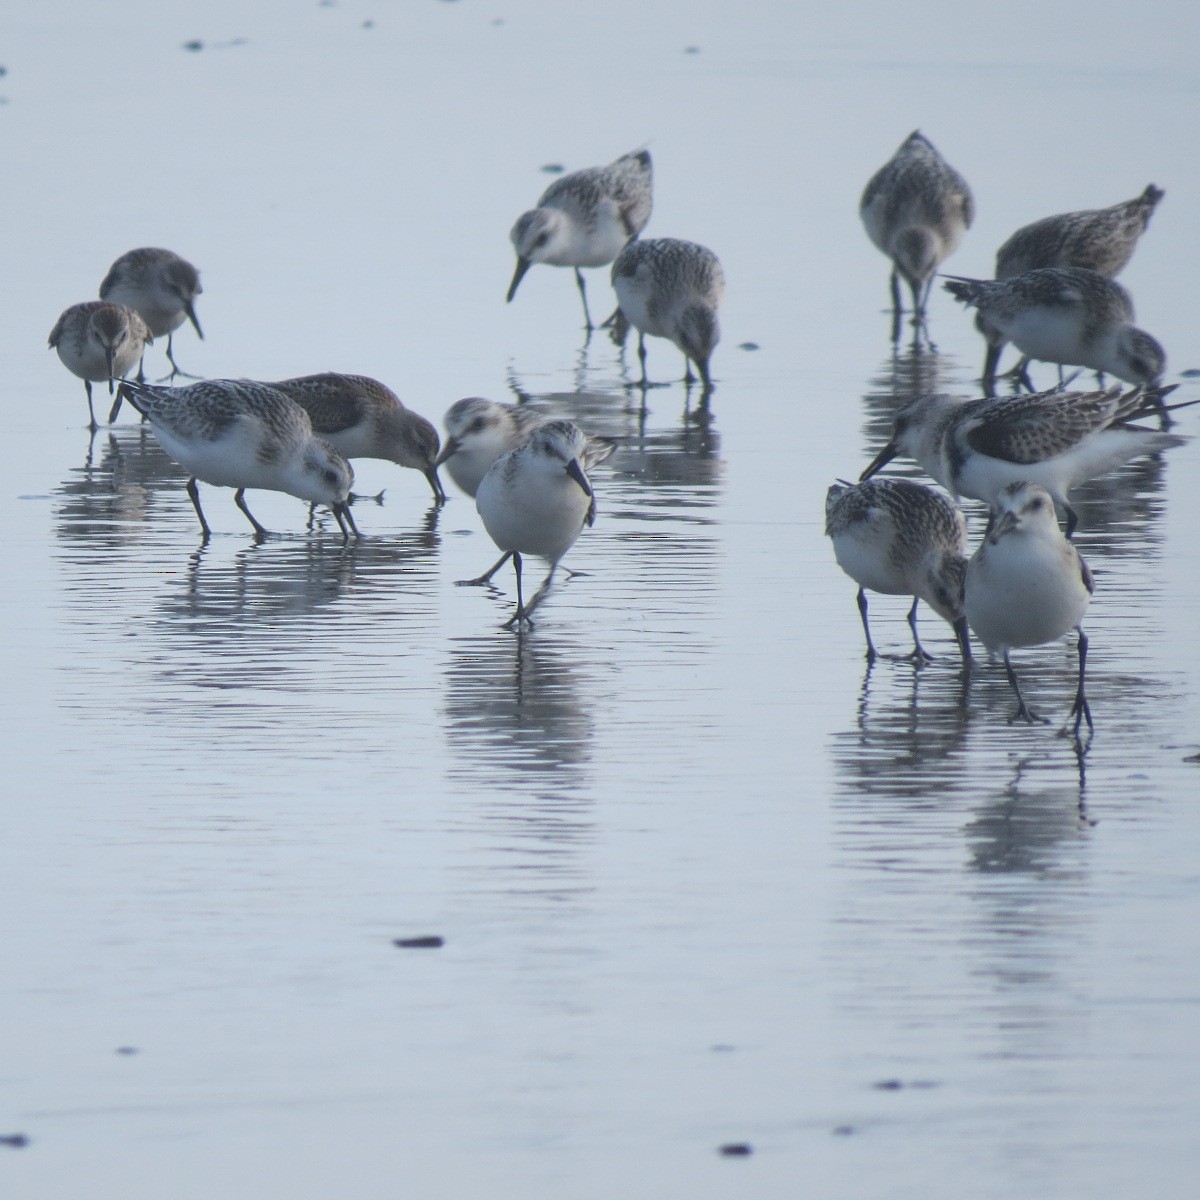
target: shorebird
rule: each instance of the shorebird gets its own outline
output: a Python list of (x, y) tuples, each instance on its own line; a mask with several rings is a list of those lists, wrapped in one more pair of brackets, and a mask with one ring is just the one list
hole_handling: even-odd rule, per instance
[[(613, 262), (611, 276), (622, 318), (639, 330), (638, 353), (642, 371), (641, 387), (647, 387), (645, 335), (669, 338), (686, 357), (685, 383), (694, 382), (690, 367), (694, 362), (707, 394), (712, 388), (709, 360), (720, 336), (717, 309), (723, 296), (725, 280), (721, 265), (714, 252), (696, 243), (670, 238), (631, 241)], [(623, 342), (626, 327), (618, 322), (613, 329), (613, 341)]]
[(447, 499), (436, 470), (440, 440), (433, 423), (405, 407), (393, 391), (377, 380), (364, 376), (328, 372), (274, 382), (267, 385), (287, 395), (308, 413), (315, 434), (346, 458), (375, 458), (393, 462), (399, 466), (420, 471), (430, 484), (436, 504)]
[(998, 495), (989, 532), (966, 566), (963, 603), (966, 620), (992, 656), (1000, 655), (1019, 706), (1009, 721), (1020, 718), (1030, 723), (1047, 720), (1026, 706), (1010, 661), (1010, 650), (1055, 641), (1073, 628), (1077, 632), (1079, 664), (1077, 692), (1067, 723), (1073, 717), (1076, 737), (1084, 719), (1092, 730), (1093, 721), (1085, 693), (1085, 675), (1088, 641), (1081, 624), (1095, 586), (1089, 567), (1059, 530), (1050, 494), (1037, 483), (1017, 482), (1006, 485)]
[[(950, 277), (945, 289), (966, 305), (975, 307), (982, 319), (980, 325), (989, 344), (984, 366), (984, 387), (990, 396), (994, 388), (995, 368), (1003, 345), (1009, 340), (1027, 357), (1066, 366), (1081, 366), (1112, 375), (1131, 384), (1153, 384), (1161, 377), (1166, 365), (1165, 352), (1151, 335), (1133, 325), (1133, 300), (1122, 285), (1093, 271), (1071, 267), (1039, 268), (1000, 282)], [(1021, 381), (1034, 390), (1026, 375)]]
[(91, 383), (107, 380), (111, 395), (114, 379), (124, 376), (141, 360), (145, 345), (154, 339), (139, 313), (124, 305), (102, 301), (89, 301), (71, 306), (61, 314), (49, 336), (49, 347), (56, 349), (60, 359), (69, 370), (84, 381), (89, 411), (89, 427), (93, 432), (98, 428), (93, 409)]
[(606, 166), (589, 168), (566, 174), (548, 187), (533, 209), (522, 214), (511, 229), (510, 238), (517, 254), (517, 263), (506, 298), (510, 303), (525, 273), (535, 263), (573, 267), (584, 310), (586, 329), (593, 329), (587, 302), (585, 283), (580, 268), (601, 266), (613, 261), (626, 243), (640, 234), (650, 218), (652, 207), (652, 164), (649, 152), (641, 149), (624, 155)]
[(899, 280), (902, 276), (910, 288), (915, 325), (922, 319), (934, 275), (940, 263), (954, 251), (975, 217), (973, 193), (963, 177), (943, 159), (931, 142), (917, 129), (902, 143), (893, 156), (869, 181), (860, 200), (860, 214), (870, 240), (893, 262), (890, 284), (894, 318), (892, 339), (898, 338), (901, 307)]
[(202, 340), (203, 334), (194, 309), (195, 298), (202, 292), (197, 269), (190, 263), (170, 250), (146, 247), (132, 250), (121, 256), (112, 264), (99, 289), (100, 298), (129, 306), (140, 314), (154, 337), (167, 336), (166, 354), (172, 369), (168, 379), (183, 374), (173, 358), (172, 335), (188, 319)]
[(1167, 409), (1162, 400), (1174, 387), (1123, 391), (1119, 388), (1087, 392), (1046, 392), (964, 402), (942, 394), (921, 397), (904, 406), (895, 417), (892, 438), (863, 472), (862, 479), (868, 479), (899, 454), (910, 457), (954, 495), (979, 500), (991, 506), (1004, 486), (1024, 480), (1043, 485), (1066, 518), (1068, 539), (1077, 527), (1077, 515), (1068, 500), (1068, 493), (1083, 482), (1106, 473), (1137, 456), (1156, 453), (1184, 443), (1186, 438), (1133, 424), (1142, 417), (1161, 416)]
[(825, 506), (826, 517), (825, 534), (831, 538), (837, 563), (858, 585), (857, 602), (866, 640), (868, 662), (877, 657), (869, 628), (866, 589), (888, 595), (911, 595), (914, 599), (907, 617), (915, 645), (911, 657), (918, 662), (931, 659), (918, 638), (916, 619), (918, 603), (922, 599), (953, 627), (964, 665), (971, 661), (967, 627), (960, 600), (966, 563), (966, 525), (960, 510), (945, 496), (913, 480), (879, 478), (857, 484), (837, 483), (828, 488)]
[[(439, 466), (444, 465), (457, 486), (469, 496), (475, 497), (485, 475), (499, 457), (527, 441), (534, 430), (550, 422), (552, 418), (525, 406), (499, 403), (480, 397), (460, 399), (447, 410), (443, 420), (448, 436), (437, 462)], [(612, 454), (616, 447), (612, 441), (586, 435), (580, 462), (585, 474)], [(474, 579), (457, 581), (459, 586), (474, 586), (486, 584), (511, 555), (507, 551), (486, 573)]]
[[(533, 624), (529, 617), (549, 591), (558, 564), (585, 526), (595, 523), (595, 497), (581, 461), (587, 438), (571, 421), (555, 420), (537, 427), (525, 442), (498, 458), (479, 485), (475, 503), (487, 531), (499, 549), (512, 556), (517, 583), (517, 609), (504, 628)], [(522, 555), (538, 555), (549, 562), (549, 574), (529, 604), (524, 603), (522, 589)]]
[(347, 502), (354, 475), (349, 463), (329, 445), (315, 437), (307, 413), (286, 395), (266, 384), (245, 380), (210, 380), (179, 388), (124, 381), (120, 386), (125, 398), (148, 419), (159, 443), (191, 476), (186, 486), (207, 541), (211, 531), (200, 505), (196, 480), (236, 489), (235, 500), (261, 539), (269, 532), (252, 516), (243, 497), (247, 487), (275, 490), (330, 507), (347, 541), (350, 530), (358, 535)]
[[(1050, 267), (1076, 267), (1094, 271), (1111, 278), (1116, 276), (1127, 264), (1156, 207), (1166, 193), (1151, 184), (1136, 198), (1101, 209), (1073, 211), (1044, 218), (1018, 229), (999, 249), (996, 255), (995, 278), (1001, 280), (1014, 277), (1035, 269)], [(976, 325), (991, 346), (999, 331), (989, 330), (983, 317), (977, 313)], [(993, 371), (1003, 344), (1002, 340), (991, 361)], [(1027, 363), (1024, 359), (1013, 371), (1019, 376)], [(985, 359), (985, 383), (990, 361)]]

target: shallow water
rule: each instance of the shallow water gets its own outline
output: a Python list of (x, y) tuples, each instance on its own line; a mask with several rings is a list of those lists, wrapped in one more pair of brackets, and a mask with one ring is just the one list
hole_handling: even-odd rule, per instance
[[(1198, 1162), (1197, 730), (1198, 442), (1079, 489), (1080, 547), (1096, 573), (1088, 686), (1098, 731), (1084, 756), (1050, 728), (1009, 726), (1012, 699), (1001, 669), (961, 681), (948, 628), (922, 614), (934, 664), (913, 668), (902, 600), (873, 599), (872, 626), (884, 657), (867, 670), (853, 591), (822, 534), (825, 487), (865, 466), (905, 397), (935, 388), (970, 396), (983, 351), (969, 319), (942, 293), (931, 304), (936, 356), (889, 347), (886, 264), (865, 239), (855, 209), (865, 179), (918, 124), (974, 185), (981, 216), (949, 267), (987, 275), (994, 247), (1028, 219), (1136, 195), (1152, 179), (1168, 193), (1125, 276), (1143, 322), (1167, 347), (1177, 399), (1198, 398), (1192, 290), (1199, 233), (1189, 6), (1013, 8), (981, 45), (974, 14), (938, 3), (922, 25), (892, 11), (804, 13), (786, 4), (646, 9), (276, 3), (241, 6), (77, 6), (71, 27), (30, 5), (13, 17), (0, 93), (10, 161), (3, 312), (9, 436), (4, 441), (6, 837), (0, 841), (2, 907), (0, 1131), (31, 1139), (0, 1151), (4, 1193), (36, 1200), (73, 1196), (572, 1196), (1116, 1197), (1192, 1195)], [(214, 538), (202, 547), (182, 474), (131, 416), (89, 438), (81, 389), (43, 343), (61, 308), (91, 295), (113, 257), (141, 244), (171, 246), (201, 267), (203, 343), (184, 330), (174, 348), (185, 370), (269, 379), (333, 368), (377, 375), (433, 420), (462, 395), (524, 400), (620, 444), (595, 477), (600, 519), (575, 545), (532, 633), (510, 635), (511, 570), (491, 589), (455, 588), (497, 557), (467, 499), (432, 510), (424, 479), (382, 463), (358, 463), (357, 545), (288, 496), (252, 494), (252, 510), (276, 535), (256, 546), (228, 491), (201, 488)], [(635, 354), (582, 334), (571, 274), (538, 266), (508, 307), (509, 225), (551, 179), (539, 167), (602, 162), (647, 141), (656, 159), (656, 211), (647, 233), (699, 239), (721, 254), (729, 281), (709, 424), (678, 384), (637, 394)], [(1017, 656), (1030, 701), (1061, 720), (1074, 693), (1074, 645), (1066, 641)], [(651, 377), (674, 378), (679, 356), (654, 342)], [(398, 949), (393, 938), (440, 934), (442, 949)], [(611, 300), (600, 270), (588, 278), (594, 313)]]

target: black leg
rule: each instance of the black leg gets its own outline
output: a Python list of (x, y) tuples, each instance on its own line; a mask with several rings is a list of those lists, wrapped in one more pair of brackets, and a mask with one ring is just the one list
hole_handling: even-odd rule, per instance
[(89, 428), (93, 433), (98, 429), (98, 425), (95, 419), (94, 414), (92, 396), (91, 382), (85, 379), (84, 381), (89, 411)]
[(212, 534), (201, 508), (199, 497), (196, 476), (188, 480), (187, 490), (201, 525), (203, 540), (207, 541)]
[(1009, 653), (1005, 649), (1003, 659), (1008, 678), (1018, 700), (1018, 707), (1015, 713), (1009, 718), (1010, 723), (1019, 718), (1031, 724), (1035, 722), (1047, 723), (1047, 719), (1027, 707), (1020, 691), (1016, 676), (1009, 659)]
[(933, 656), (925, 651), (919, 640), (916, 617), (919, 600), (915, 596), (907, 618), (913, 637), (914, 647), (911, 657), (918, 663), (926, 661), (932, 661)]
[(1078, 515), (1070, 505), (1066, 503), (1065, 507), (1066, 521), (1066, 531), (1065, 535), (1068, 540), (1072, 539), (1073, 534), (1077, 527), (1078, 523)]
[(1028, 368), (1029, 359), (1025, 358), (1018, 366), (1017, 373), (1017, 379), (1028, 391), (1032, 393), (1036, 390), (1029, 375)]
[(1088, 644), (1088, 640), (1081, 627), (1077, 627), (1078, 641), (1079, 670), (1077, 692), (1069, 717), (1074, 717), (1074, 733), (1078, 736), (1082, 719), (1086, 719), (1089, 731), (1094, 731), (1094, 724), (1085, 693), (1085, 675)]
[(575, 276), (585, 315), (585, 329), (590, 332), (594, 329), (593, 325), (590, 318), (586, 295), (585, 281), (578, 267), (575, 267)]
[(893, 313), (898, 314), (902, 311), (899, 280), (898, 274), (894, 268), (890, 277), (890, 289)]
[(995, 393), (995, 374), (1003, 345), (992, 345), (989, 341), (986, 351), (982, 374), (982, 379), (985, 395), (991, 398)]
[(511, 555), (511, 551), (503, 555), (486, 573), (473, 579), (456, 581), (456, 586), (480, 586), (487, 585), (491, 580), (495, 573), (507, 562)]
[(522, 580), (522, 559), (520, 553), (514, 551), (511, 555), (515, 570), (517, 593), (517, 608), (512, 618), (504, 624), (503, 628), (507, 629), (518, 628), (524, 620), (532, 629), (532, 622), (528, 621), (523, 601)]
[(245, 488), (238, 488), (235, 493), (235, 502), (247, 517), (253, 526), (256, 532), (256, 536), (261, 539), (268, 536), (268, 532), (256, 519), (250, 512), (246, 504), (244, 497)]
[(868, 620), (868, 604), (864, 589), (860, 587), (857, 594), (857, 604), (866, 640), (867, 650), (866, 656), (869, 663), (876, 659), (876, 651), (871, 638)]
[(647, 355), (645, 345), (645, 334), (639, 330), (638, 353), (642, 374), (641, 381), (641, 385), (644, 389), (648, 383), (646, 368), (646, 361)]

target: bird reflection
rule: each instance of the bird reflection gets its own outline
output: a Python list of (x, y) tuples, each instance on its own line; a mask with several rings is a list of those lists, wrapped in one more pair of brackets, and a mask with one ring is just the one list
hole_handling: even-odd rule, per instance
[(82, 466), (74, 470), (52, 493), (61, 500), (55, 507), (55, 533), (62, 539), (110, 549), (138, 541), (146, 535), (146, 525), (162, 496), (157, 485), (165, 480), (182, 481), (187, 476), (163, 450), (147, 426), (128, 426), (91, 435)]
[(514, 789), (524, 793), (575, 793), (586, 779), (593, 737), (593, 717), (579, 695), (581, 668), (571, 646), (524, 634), (515, 638), (472, 638), (454, 640), (446, 676), (445, 722), (453, 762), (450, 775), (475, 787)]
[(969, 722), (969, 675), (959, 667), (952, 652), (941, 645), (938, 662), (922, 669), (915, 666), (898, 669), (868, 663), (859, 697), (856, 729), (835, 735), (833, 756), (839, 775), (846, 777), (848, 794), (927, 799), (956, 791), (964, 784), (958, 759)]
[[(909, 349), (896, 351), (882, 363), (877, 373), (869, 382), (863, 397), (865, 412), (864, 428), (866, 461), (870, 461), (892, 438), (894, 416), (900, 409), (917, 398), (934, 393), (961, 393), (965, 400), (979, 395), (978, 385), (964, 378), (966, 373), (955, 357), (943, 354), (931, 355)], [(900, 461), (888, 473), (924, 477), (914, 464)]]

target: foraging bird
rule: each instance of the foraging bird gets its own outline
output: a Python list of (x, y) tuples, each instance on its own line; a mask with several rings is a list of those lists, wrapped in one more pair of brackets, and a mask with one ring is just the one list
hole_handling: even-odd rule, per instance
[[(1134, 313), (1132, 299), (1125, 287), (1101, 274), (1081, 268), (1054, 267), (1036, 269), (1006, 280), (988, 281), (950, 277), (944, 287), (958, 300), (977, 309), (989, 344), (984, 366), (984, 386), (989, 396), (994, 390), (995, 367), (1004, 343), (1010, 341), (1029, 358), (1068, 366), (1080, 366), (1107, 373), (1132, 384), (1153, 384), (1161, 377), (1166, 365), (1165, 351), (1151, 335), (1133, 325)], [(1021, 380), (1030, 390), (1034, 390), (1026, 374)]]
[(259, 539), (268, 532), (251, 514), (243, 497), (247, 487), (279, 491), (330, 507), (347, 541), (349, 529), (358, 535), (347, 502), (353, 479), (352, 467), (331, 447), (314, 436), (308, 413), (287, 396), (266, 384), (245, 380), (207, 380), (185, 387), (168, 387), (125, 381), (119, 387), (131, 404), (147, 417), (160, 444), (191, 475), (187, 487), (206, 542), (211, 532), (200, 505), (196, 480), (236, 489), (234, 500), (252, 524)]
[[(998, 250), (996, 255), (995, 280), (1008, 279), (1036, 269), (1050, 267), (1075, 267), (1089, 270), (1113, 278), (1126, 266), (1157, 205), (1166, 194), (1152, 183), (1136, 198), (1102, 209), (1074, 211), (1044, 218), (1018, 229)], [(982, 315), (976, 314), (976, 325), (991, 346), (999, 332), (989, 329)], [(1002, 339), (992, 361), (996, 361), (1004, 343)], [(1019, 375), (1026, 364), (1023, 360), (1014, 372)], [(989, 362), (985, 359), (984, 377), (987, 381)]]
[(393, 391), (377, 380), (362, 376), (328, 372), (274, 382), (267, 385), (290, 397), (306, 411), (312, 423), (314, 433), (346, 458), (378, 458), (421, 472), (430, 484), (436, 503), (441, 504), (446, 498), (437, 470), (440, 441), (436, 428), (425, 418), (405, 407)]
[[(185, 259), (166, 249), (146, 247), (131, 250), (113, 262), (99, 289), (99, 298), (129, 306), (140, 314), (154, 337), (167, 336), (166, 354), (172, 368), (168, 380), (182, 373), (172, 357), (172, 334), (188, 319), (202, 340), (203, 334), (194, 309), (195, 298), (202, 292), (197, 269)], [(139, 382), (143, 379), (139, 370)]]
[(855, 484), (836, 483), (827, 491), (825, 534), (831, 538), (838, 566), (858, 584), (857, 602), (866, 639), (868, 663), (877, 657), (869, 628), (866, 589), (889, 595), (910, 595), (914, 598), (907, 617), (915, 645), (911, 657), (918, 662), (932, 658), (922, 646), (917, 633), (916, 612), (921, 599), (953, 627), (964, 665), (971, 661), (967, 627), (962, 610), (961, 595), (966, 562), (966, 526), (962, 514), (947, 497), (919, 483), (907, 479), (881, 478)]
[(84, 380), (89, 410), (89, 427), (93, 432), (98, 428), (92, 404), (92, 382), (107, 380), (111, 395), (115, 379), (123, 377), (141, 360), (145, 345), (153, 341), (150, 330), (137, 312), (125, 305), (103, 301), (89, 301), (71, 306), (61, 314), (49, 336), (49, 347), (56, 349), (60, 359), (71, 372)]
[(524, 275), (534, 263), (573, 267), (585, 315), (585, 329), (593, 329), (581, 267), (597, 267), (612, 262), (629, 240), (638, 237), (650, 218), (652, 207), (652, 163), (649, 151), (641, 150), (626, 154), (606, 166), (578, 170), (556, 180), (541, 196), (535, 208), (520, 215), (509, 234), (518, 259), (506, 299), (510, 303)]
[(894, 420), (892, 438), (860, 476), (867, 480), (899, 454), (911, 457), (954, 495), (977, 499), (991, 506), (1004, 485), (1025, 480), (1043, 485), (1067, 520), (1066, 537), (1072, 537), (1078, 518), (1067, 497), (1070, 491), (1085, 481), (1107, 473), (1134, 457), (1158, 452), (1185, 443), (1185, 438), (1133, 424), (1139, 419), (1165, 412), (1164, 398), (1174, 387), (1123, 391), (1119, 388), (1088, 392), (1046, 392), (963, 402), (940, 393), (919, 397), (900, 409)]
[[(455, 402), (444, 416), (447, 439), (436, 465), (445, 465), (456, 485), (469, 496), (475, 497), (480, 484), (492, 465), (499, 457), (526, 441), (535, 429), (550, 422), (552, 418), (526, 406), (499, 403), (480, 397), (469, 397)], [(585, 474), (612, 455), (616, 447), (610, 440), (586, 435), (580, 462)], [(485, 574), (470, 580), (457, 581), (460, 586), (476, 586), (486, 584), (511, 555), (507, 551)]]
[(901, 145), (890, 160), (871, 177), (860, 200), (860, 214), (870, 240), (893, 262), (890, 282), (894, 321), (893, 338), (898, 337), (901, 306), (899, 280), (902, 276), (910, 288), (915, 325), (923, 317), (932, 279), (941, 262), (953, 253), (975, 217), (974, 195), (963, 177), (943, 159), (931, 142), (916, 129)]
[[(596, 509), (594, 494), (582, 464), (587, 437), (571, 421), (553, 420), (536, 428), (525, 442), (498, 458), (481, 481), (476, 498), (477, 508), (487, 531), (498, 548), (512, 556), (517, 582), (517, 609), (505, 628), (532, 623), (530, 616), (549, 590), (558, 564), (586, 526), (594, 524)], [(530, 603), (524, 603), (522, 588), (522, 555), (533, 554), (546, 559), (551, 569)]]
[(1073, 545), (1062, 536), (1055, 516), (1053, 498), (1037, 483), (1016, 482), (1005, 485), (998, 495), (989, 532), (967, 565), (962, 603), (968, 624), (992, 656), (1000, 655), (1019, 706), (1010, 720), (1047, 721), (1026, 705), (1010, 660), (1010, 650), (1054, 641), (1073, 628), (1078, 636), (1079, 669), (1076, 696), (1067, 721), (1073, 716), (1076, 736), (1084, 719), (1092, 730), (1093, 720), (1084, 691), (1088, 641), (1081, 624), (1095, 586), (1092, 573)]
[[(685, 383), (694, 382), (690, 367), (694, 362), (707, 394), (712, 388), (709, 359), (721, 336), (717, 311), (724, 292), (725, 281), (722, 267), (714, 252), (696, 243), (670, 238), (631, 241), (614, 261), (611, 276), (622, 318), (639, 331), (638, 352), (642, 370), (641, 386), (647, 388), (645, 335), (669, 338), (686, 357)], [(624, 341), (625, 326), (617, 325), (613, 332), (614, 341)]]

